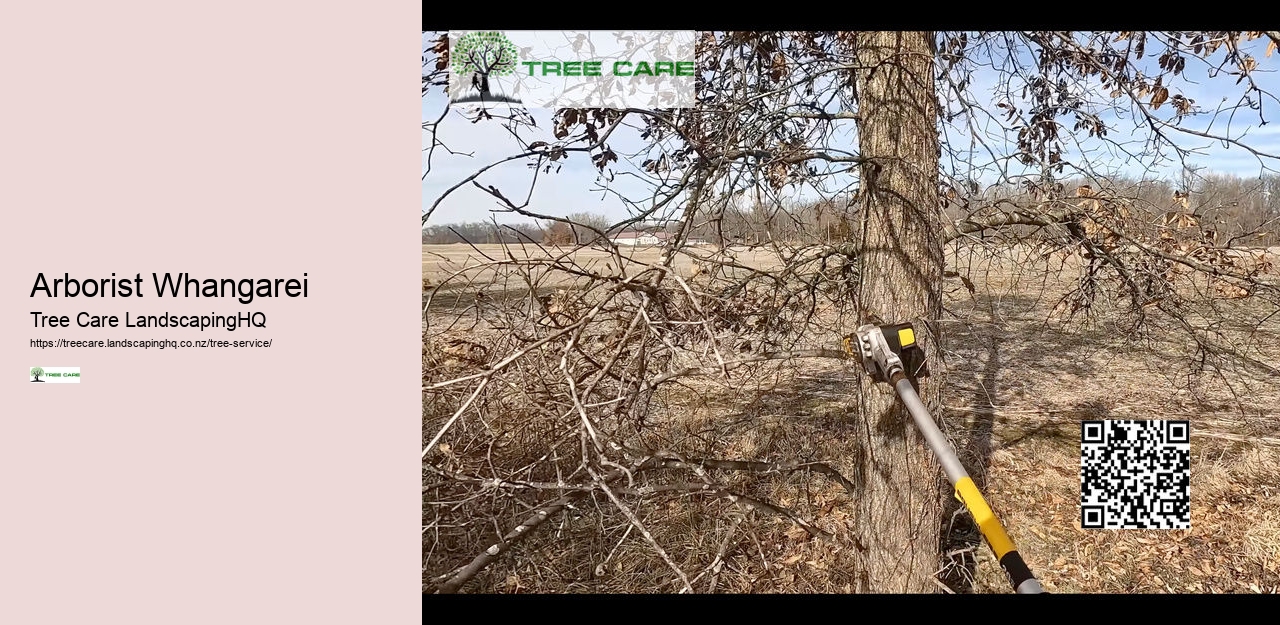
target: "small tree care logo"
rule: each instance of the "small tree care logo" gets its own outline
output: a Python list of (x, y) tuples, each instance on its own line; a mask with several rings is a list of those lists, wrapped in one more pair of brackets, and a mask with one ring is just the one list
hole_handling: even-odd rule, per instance
[(469, 103), (474, 102), (489, 103), (502, 102), (519, 104), (520, 100), (504, 93), (498, 81), (491, 81), (492, 78), (512, 76), (517, 68), (518, 55), (516, 46), (502, 33), (494, 31), (474, 31), (461, 36), (451, 51), (451, 69), (458, 76), (470, 76), (470, 87), (463, 96), (452, 99), (456, 103)]
[(458, 30), (449, 32), (448, 63), (449, 75), (447, 92), (451, 102), (470, 108), (478, 104), (480, 109), (643, 108), (681, 108), (695, 105), (695, 80), (698, 74), (695, 56), (695, 31), (510, 31)]
[(80, 383), (80, 377), (81, 375), (79, 367), (50, 367), (34, 366), (29, 369), (29, 382), (36, 383)]

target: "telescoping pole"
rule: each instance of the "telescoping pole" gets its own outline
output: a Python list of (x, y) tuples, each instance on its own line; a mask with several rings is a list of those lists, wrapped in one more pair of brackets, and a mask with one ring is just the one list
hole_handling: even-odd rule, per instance
[(952, 450), (921, 401), (910, 381), (899, 372), (893, 385), (931, 449), (937, 457), (957, 496), (969, 511), (994, 553), (1001, 566), (1009, 576), (1015, 591), (1020, 594), (1031, 594), (1042, 593), (1043, 589), (1021, 557), (996, 516)]
[(998, 518), (985, 500), (921, 400), (910, 380), (905, 374), (903, 364), (897, 353), (914, 346), (914, 334), (909, 325), (892, 327), (897, 351), (890, 345), (880, 327), (869, 325), (858, 329), (857, 338), (864, 366), (876, 378), (890, 383), (900, 397), (928, 445), (939, 461), (958, 498), (966, 507), (1003, 568), (1008, 575), (1015, 592), (1019, 594), (1039, 594), (1045, 591), (1022, 559)]

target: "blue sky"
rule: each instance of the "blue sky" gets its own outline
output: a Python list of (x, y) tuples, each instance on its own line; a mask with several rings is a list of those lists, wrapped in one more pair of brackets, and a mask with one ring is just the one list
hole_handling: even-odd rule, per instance
[[(1182, 77), (1167, 86), (1193, 100), (1201, 113), (1185, 118), (1180, 127), (1240, 138), (1255, 149), (1280, 156), (1280, 102), (1266, 96), (1261, 104), (1268, 124), (1260, 125), (1258, 111), (1244, 110), (1229, 111), (1244, 91), (1231, 76), (1210, 77), (1211, 66), (1191, 56)], [(453, 150), (471, 155), (453, 155), (437, 148), (431, 159), (431, 168), (422, 181), (422, 207), (425, 211), (444, 191), (486, 165), (515, 153), (517, 148), (509, 133), (494, 119), (473, 124), (459, 112), (451, 111), (440, 124), (438, 136)], [(614, 196), (597, 189), (599, 173), (585, 154), (571, 154), (557, 174), (540, 174), (528, 207), (554, 216), (583, 211), (602, 213), (616, 221), (628, 217), (625, 205)], [(1262, 163), (1280, 171), (1280, 161), (1258, 158), (1239, 146), (1225, 146), (1213, 140), (1172, 132), (1180, 146), (1198, 151), (1187, 162), (1214, 172), (1256, 177), (1263, 172)], [(491, 211), (498, 207), (493, 197), (467, 185), (444, 198), (427, 225), (496, 219), (500, 223), (529, 221), (522, 216)], [(1136, 132), (1132, 107), (1110, 110), (1111, 100), (1094, 82), (1074, 84), (1071, 90), (1097, 105), (1096, 110), (1109, 127), (1108, 139), (1131, 143), (1127, 149), (1139, 150), (1145, 133)], [(1142, 163), (1112, 149), (1101, 150), (1102, 143), (1095, 139), (1067, 149), (1067, 159), (1081, 159), (1081, 148), (1105, 174), (1144, 175)], [(515, 161), (491, 169), (478, 179), (481, 184), (497, 186), (510, 196), (523, 199), (534, 173), (523, 162)], [(967, 146), (977, 136), (984, 136), (999, 156), (1011, 152), (1011, 135), (994, 121), (978, 119), (973, 124), (976, 134), (967, 129), (948, 132), (949, 147)], [(1280, 94), (1280, 52), (1265, 58), (1267, 39), (1255, 40), (1245, 47), (1259, 62), (1251, 77), (1265, 91)], [(996, 73), (975, 71), (968, 91), (977, 102), (994, 113)], [(621, 128), (609, 142), (621, 158), (614, 169), (633, 169), (623, 154), (642, 145), (635, 133)], [(553, 142), (550, 110), (531, 109), (538, 126), (524, 139)], [(437, 89), (422, 100), (423, 122), (436, 120), (446, 102)], [(645, 196), (644, 187), (625, 176), (616, 176), (610, 186), (632, 197)], [(1148, 177), (1176, 179), (1182, 165), (1171, 160), (1144, 174)], [(1152, 75), (1156, 74), (1154, 44), (1149, 43), (1146, 58)], [(1169, 104), (1152, 113), (1168, 121), (1174, 114)], [(973, 176), (985, 184), (995, 180), (994, 174), (975, 171)], [(851, 126), (839, 142), (852, 145), (856, 138)], [(988, 166), (990, 159), (983, 150), (976, 166)], [(423, 148), (429, 146), (430, 134), (423, 131)], [(1210, 61), (1221, 60), (1223, 53), (1218, 52)], [(422, 171), (427, 172), (425, 150)]]

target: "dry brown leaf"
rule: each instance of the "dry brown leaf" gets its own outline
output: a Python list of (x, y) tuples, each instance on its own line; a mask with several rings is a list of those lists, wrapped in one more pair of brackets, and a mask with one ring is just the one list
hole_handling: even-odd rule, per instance
[(1154, 110), (1158, 110), (1163, 103), (1168, 99), (1168, 89), (1164, 87), (1157, 87), (1154, 92), (1151, 99), (1151, 105)]

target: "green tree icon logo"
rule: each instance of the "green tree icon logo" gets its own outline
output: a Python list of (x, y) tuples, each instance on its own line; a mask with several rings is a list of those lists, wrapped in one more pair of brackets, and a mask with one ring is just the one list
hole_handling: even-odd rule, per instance
[(494, 31), (477, 31), (461, 36), (451, 54), (451, 68), (459, 77), (471, 73), (471, 85), (480, 92), (480, 100), (512, 100), (505, 97), (496, 97), (492, 94), (489, 81), (490, 76), (500, 77), (514, 74), (517, 64), (517, 48), (504, 34)]
[(30, 368), (30, 374), (34, 379), (31, 380), (31, 382), (43, 382), (43, 380), (40, 380), (40, 376), (44, 375), (45, 372), (42, 367), (36, 367)]

